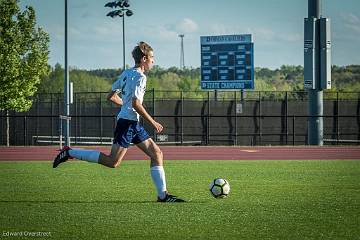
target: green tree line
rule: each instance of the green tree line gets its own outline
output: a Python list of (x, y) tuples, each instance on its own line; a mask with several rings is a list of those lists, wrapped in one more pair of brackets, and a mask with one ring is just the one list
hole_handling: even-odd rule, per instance
[[(175, 67), (165, 68), (159, 66), (155, 66), (147, 73), (148, 81), (147, 89), (154, 89), (159, 92), (157, 96), (162, 97), (169, 97), (178, 96), (181, 90), (190, 97), (205, 94), (201, 91), (200, 84), (200, 68), (190, 68), (180, 69)], [(299, 91), (303, 90), (303, 66), (284, 65), (279, 68), (274, 70), (258, 67), (255, 68), (255, 91)], [(81, 69), (71, 68), (70, 73), (70, 79), (74, 84), (74, 92), (108, 92), (111, 88), (111, 84), (116, 80), (117, 76), (121, 73), (121, 69), (79, 70)], [(332, 91), (360, 91), (360, 65), (351, 65), (343, 67), (335, 66), (332, 67)], [(54, 93), (63, 92), (64, 70), (60, 64), (56, 64), (55, 67), (49, 69), (50, 74), (43, 78), (39, 86), (39, 92), (44, 93)]]

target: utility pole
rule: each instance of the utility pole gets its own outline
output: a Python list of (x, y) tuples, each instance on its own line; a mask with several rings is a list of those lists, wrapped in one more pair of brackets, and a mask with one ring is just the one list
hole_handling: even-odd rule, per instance
[(180, 34), (178, 35), (181, 39), (181, 43), (180, 58), (180, 69), (184, 69), (185, 68), (184, 53), (184, 46), (183, 39), (185, 35), (184, 34)]
[(64, 92), (64, 111), (65, 117), (66, 115), (65, 121), (60, 120), (62, 125), (64, 122), (64, 128), (65, 146), (70, 146), (70, 117), (69, 119), (70, 113), (70, 95), (69, 84), (70, 86), (69, 79), (68, 58), (68, 0), (65, 0), (65, 67)]
[(322, 146), (323, 142), (323, 89), (331, 89), (331, 52), (330, 29), (330, 22), (328, 18), (322, 18), (320, 13), (321, 5), (321, 0), (308, 0), (308, 18), (305, 18), (304, 23), (304, 88), (308, 90), (308, 94), (309, 98), (308, 103), (308, 144)]
[(125, 60), (126, 62), (125, 58), (125, 54), (126, 56), (125, 51), (125, 16), (123, 16), (122, 19), (123, 35), (122, 33), (123, 39), (123, 69), (121, 70), (125, 71), (126, 65)]

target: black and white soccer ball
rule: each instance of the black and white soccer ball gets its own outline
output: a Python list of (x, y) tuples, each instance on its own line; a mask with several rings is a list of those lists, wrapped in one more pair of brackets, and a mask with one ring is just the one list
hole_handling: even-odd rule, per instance
[(228, 181), (224, 179), (220, 178), (216, 178), (210, 183), (209, 188), (212, 195), (213, 196), (216, 198), (224, 198), (228, 196), (230, 192), (230, 185)]

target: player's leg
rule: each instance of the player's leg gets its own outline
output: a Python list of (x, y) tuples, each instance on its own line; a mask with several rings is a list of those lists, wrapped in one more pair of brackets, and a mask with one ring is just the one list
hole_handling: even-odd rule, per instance
[(82, 149), (72, 149), (69, 147), (65, 146), (54, 160), (53, 167), (55, 168), (61, 163), (66, 161), (71, 158), (75, 158), (79, 160), (95, 163), (98, 163), (108, 167), (114, 168), (118, 166), (123, 158), (132, 139), (132, 131), (129, 131), (130, 122), (123, 119), (119, 119), (115, 131), (114, 136), (114, 140), (111, 151), (110, 155), (107, 155), (96, 150)]
[(135, 130), (135, 134), (132, 142), (139, 148), (148, 156), (149, 156), (151, 160), (150, 167), (150, 171), (152, 179), (156, 187), (158, 195), (161, 199), (165, 197), (167, 192), (166, 185), (166, 181), (165, 174), (163, 166), (163, 155), (160, 149), (156, 143), (152, 140), (147, 132), (141, 124), (137, 123), (134, 129)]
[(127, 148), (123, 147), (117, 144), (113, 144), (112, 147), (110, 155), (106, 155), (102, 153), (100, 153), (99, 159), (98, 163), (111, 168), (114, 168), (120, 165), (121, 162), (127, 151)]
[(92, 163), (98, 163), (108, 167), (114, 168), (118, 166), (123, 158), (127, 150), (127, 148), (122, 147), (117, 144), (113, 144), (110, 155), (107, 155), (101, 152), (96, 150), (84, 149), (72, 149), (69, 147), (64, 147), (55, 159), (53, 165), (55, 169), (59, 164), (64, 162), (71, 158), (75, 158), (79, 160), (86, 161)]
[(107, 155), (102, 153), (100, 154), (98, 163), (111, 168), (114, 168), (120, 165), (121, 162), (126, 153), (129, 146), (132, 140), (133, 136), (133, 129), (134, 121), (130, 121), (125, 119), (118, 119), (116, 128), (114, 134), (114, 138), (112, 147), (110, 155)]
[(150, 171), (152, 179), (157, 190), (158, 196), (158, 197), (162, 199), (165, 198), (167, 192), (166, 181), (165, 172), (163, 166), (163, 155), (160, 149), (154, 141), (150, 138), (148, 138), (148, 139), (140, 143), (136, 144), (136, 146), (142, 150), (146, 155), (150, 157), (151, 161), (150, 166)]
[(143, 151), (146, 155), (150, 157), (151, 161), (150, 163), (150, 167), (159, 166), (163, 166), (163, 154), (161, 150), (157, 144), (151, 138), (147, 138), (147, 139), (135, 145)]
[(167, 190), (165, 173), (163, 165), (163, 154), (158, 145), (150, 138), (149, 138), (135, 145), (139, 148), (148, 156), (149, 156), (151, 160), (150, 169), (152, 179), (157, 190), (158, 196), (158, 202), (185, 202), (181, 199), (169, 194)]

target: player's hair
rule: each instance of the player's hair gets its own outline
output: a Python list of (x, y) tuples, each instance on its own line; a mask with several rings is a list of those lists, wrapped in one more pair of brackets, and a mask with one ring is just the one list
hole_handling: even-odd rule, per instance
[(141, 59), (145, 56), (149, 56), (151, 50), (152, 51), (153, 51), (152, 47), (148, 44), (142, 41), (140, 42), (139, 42), (137, 46), (135, 46), (132, 52), (132, 55), (134, 59), (136, 65), (141, 63)]

